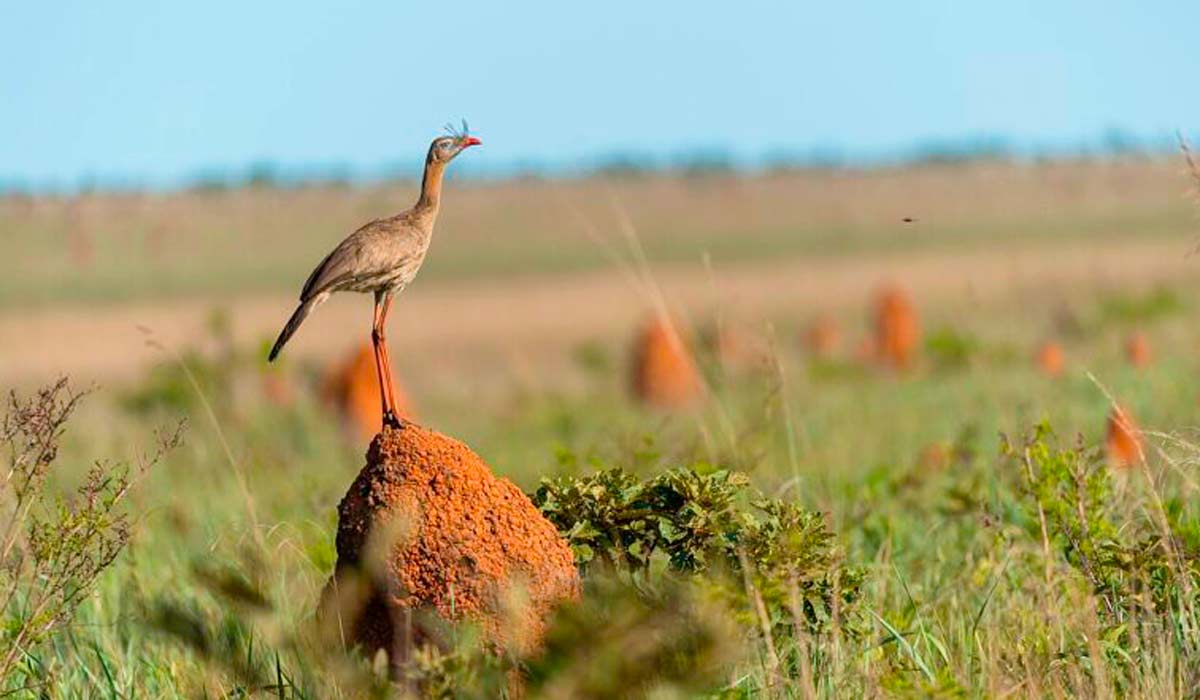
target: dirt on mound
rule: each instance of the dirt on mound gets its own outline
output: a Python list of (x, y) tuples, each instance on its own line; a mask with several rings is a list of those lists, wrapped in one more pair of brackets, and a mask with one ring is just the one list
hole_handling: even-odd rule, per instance
[(519, 488), (506, 479), (497, 478), (477, 455), (461, 442), (409, 422), (401, 429), (387, 428), (372, 441), (366, 464), (339, 505), (338, 568), (323, 601), (323, 619), (332, 619), (330, 604), (336, 600), (336, 625), (347, 642), (360, 644), (371, 655), (385, 649), (394, 664), (404, 660), (415, 646), (444, 643), (445, 621), (469, 620), (479, 625), (486, 639), (497, 647), (524, 653), (538, 648), (549, 615), (558, 603), (579, 597), (580, 581), (569, 547)]
[[(320, 392), (324, 401), (334, 407), (343, 418), (348, 429), (364, 439), (371, 439), (377, 432), (382, 424), (382, 405), (372, 346), (369, 342), (362, 344), (342, 360), (333, 365), (326, 374)], [(410, 401), (402, 388), (394, 381), (393, 392), (400, 416), (410, 420), (413, 416)]]
[(695, 404), (703, 396), (703, 384), (691, 351), (678, 332), (671, 320), (660, 315), (654, 315), (646, 324), (636, 338), (633, 350), (632, 387), (635, 395), (645, 403), (662, 408), (682, 408)]

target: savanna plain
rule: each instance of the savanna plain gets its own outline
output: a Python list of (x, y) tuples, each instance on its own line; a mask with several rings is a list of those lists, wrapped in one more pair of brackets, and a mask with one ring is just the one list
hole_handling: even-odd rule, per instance
[[(369, 299), (345, 294), (315, 312), (276, 366), (264, 357), (306, 273), (334, 243), (361, 223), (408, 207), (416, 184), (213, 188), (161, 193), (0, 198), (0, 385), (9, 391), (0, 484), (0, 697), (546, 697), (550, 698), (1195, 697), (1200, 693), (1200, 281), (1198, 184), (1182, 156), (1017, 163), (986, 161), (887, 168), (623, 175), (482, 182), (450, 179), (426, 268), (395, 305), (389, 328), (392, 362), (414, 421), (462, 441), (527, 494), (570, 544), (583, 581), (582, 597), (558, 610), (537, 650), (519, 652), (482, 642), (467, 619), (397, 668), (325, 631), (316, 610), (336, 562), (337, 505), (360, 469), (371, 438), (337, 397), (346, 359), (370, 337)], [(654, 320), (670, 319), (669, 357), (648, 370), (635, 343)], [(648, 371), (683, 372), (655, 397)]]

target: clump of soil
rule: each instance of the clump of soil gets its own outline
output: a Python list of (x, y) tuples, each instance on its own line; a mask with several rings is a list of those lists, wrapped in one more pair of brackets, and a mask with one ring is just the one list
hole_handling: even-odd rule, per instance
[(1115, 406), (1110, 413), (1107, 420), (1107, 432), (1105, 445), (1106, 453), (1111, 464), (1121, 467), (1133, 467), (1144, 460), (1144, 449), (1141, 430), (1126, 408)]
[[(348, 430), (364, 439), (371, 439), (382, 426), (382, 405), (372, 346), (369, 342), (362, 344), (341, 361), (332, 366), (322, 382), (321, 395), (324, 401), (333, 407), (343, 419)], [(413, 417), (411, 403), (401, 387), (394, 385), (393, 394), (397, 403), (397, 409), (401, 417), (408, 419)]]
[(920, 338), (919, 322), (915, 307), (908, 293), (899, 285), (889, 285), (881, 289), (875, 300), (874, 308), (875, 348), (878, 360), (885, 366), (899, 370), (907, 369), (912, 365)]
[(1153, 354), (1148, 340), (1144, 334), (1140, 332), (1134, 332), (1127, 338), (1125, 348), (1127, 361), (1133, 366), (1138, 368), (1145, 367), (1151, 364), (1153, 360)]
[(670, 319), (655, 314), (644, 326), (636, 339), (633, 351), (632, 384), (635, 395), (648, 404), (663, 408), (682, 408), (695, 404), (703, 395), (703, 384), (691, 351)]
[(1063, 349), (1057, 342), (1047, 341), (1039, 347), (1035, 358), (1035, 362), (1039, 370), (1048, 377), (1061, 377), (1065, 367), (1065, 361)]
[(470, 621), (478, 625), (487, 641), (498, 648), (524, 653), (539, 647), (549, 615), (558, 603), (579, 597), (580, 582), (571, 550), (553, 527), (513, 482), (494, 476), (486, 464), (463, 443), (410, 422), (400, 429), (386, 428), (372, 442), (365, 465), (338, 507), (337, 570), (324, 595), (322, 618), (335, 620), (342, 635), (372, 655), (384, 649), (394, 664), (403, 661), (414, 647), (430, 643), (445, 645), (445, 622)]
[(836, 320), (830, 315), (822, 315), (813, 320), (805, 329), (802, 339), (804, 347), (810, 356), (823, 359), (829, 359), (837, 353), (841, 343), (841, 332)]

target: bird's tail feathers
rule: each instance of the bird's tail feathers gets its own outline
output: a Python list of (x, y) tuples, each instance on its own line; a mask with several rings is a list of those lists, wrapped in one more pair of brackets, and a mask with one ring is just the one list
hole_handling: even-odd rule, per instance
[(274, 361), (280, 353), (284, 346), (306, 318), (319, 303), (324, 300), (324, 296), (317, 296), (302, 302), (291, 315), (273, 346), (268, 356), (268, 361)]

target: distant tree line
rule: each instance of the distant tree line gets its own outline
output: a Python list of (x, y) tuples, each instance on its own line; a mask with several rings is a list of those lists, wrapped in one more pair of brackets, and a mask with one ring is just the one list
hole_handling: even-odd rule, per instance
[[(923, 141), (910, 148), (868, 156), (856, 155), (835, 147), (773, 148), (757, 157), (741, 157), (725, 147), (705, 146), (665, 155), (634, 151), (616, 151), (587, 161), (566, 166), (527, 161), (513, 164), (503, 170), (483, 175), (486, 179), (530, 179), (598, 176), (624, 178), (666, 173), (690, 177), (718, 176), (739, 172), (782, 172), (934, 164), (959, 164), (986, 161), (1149, 157), (1171, 153), (1179, 148), (1176, 136), (1142, 137), (1120, 128), (1110, 128), (1094, 140), (1073, 145), (1019, 145), (1009, 138), (985, 134), (956, 139)], [(207, 168), (195, 172), (175, 185), (150, 185), (136, 180), (87, 176), (68, 186), (35, 184), (13, 177), (0, 176), (0, 195), (66, 192), (114, 192), (153, 189), (184, 189), (201, 192), (215, 192), (244, 188), (267, 188), (346, 187), (357, 183), (414, 181), (420, 173), (409, 164), (391, 164), (365, 171), (344, 163), (288, 165), (268, 160), (257, 160), (242, 168)]]

